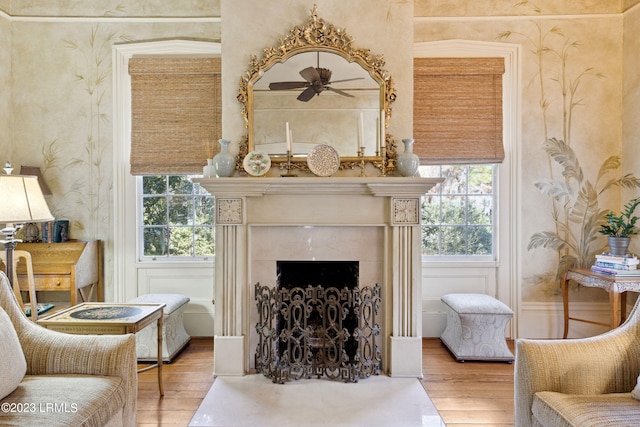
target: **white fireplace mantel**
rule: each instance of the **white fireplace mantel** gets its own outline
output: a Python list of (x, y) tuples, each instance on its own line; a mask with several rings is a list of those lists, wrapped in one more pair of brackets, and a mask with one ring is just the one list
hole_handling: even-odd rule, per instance
[(421, 261), (420, 198), (442, 178), (368, 177), (263, 177), (259, 178), (233, 177), (193, 179), (216, 197), (215, 330), (214, 375), (243, 375), (251, 371), (255, 349), (253, 284), (275, 281), (275, 267), (270, 255), (292, 259), (326, 259), (341, 257), (358, 260), (363, 264), (361, 274), (369, 280), (381, 284), (383, 291), (383, 313), (382, 326), (383, 368), (389, 375), (403, 377), (420, 377), (422, 372), (421, 321)]
[(317, 177), (273, 177), (255, 178), (233, 177), (234, 178), (194, 179), (198, 182), (212, 194), (218, 197), (251, 197), (267, 195), (281, 194), (294, 195), (298, 194), (351, 195), (390, 196), (403, 195), (408, 196), (422, 195), (436, 184), (443, 180), (439, 178), (417, 178), (383, 177), (370, 178), (348, 177), (333, 178)]

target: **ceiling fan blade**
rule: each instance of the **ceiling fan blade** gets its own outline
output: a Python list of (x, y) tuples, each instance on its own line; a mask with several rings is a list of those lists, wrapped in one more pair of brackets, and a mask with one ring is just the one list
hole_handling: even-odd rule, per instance
[(299, 101), (306, 102), (313, 98), (313, 97), (316, 93), (313, 87), (309, 87), (303, 91), (297, 98)]
[(330, 87), (327, 86), (326, 89), (346, 97), (354, 97), (354, 96), (350, 94), (339, 89), (334, 88)]
[(302, 70), (299, 73), (307, 82), (312, 83), (316, 81), (320, 80), (320, 76), (316, 68), (312, 67), (308, 67)]
[(336, 80), (328, 82), (328, 84), (338, 83), (342, 82), (346, 82), (351, 81), (364, 79), (364, 77), (359, 77), (355, 78), (345, 79), (340, 80)]
[(269, 89), (274, 90), (280, 90), (297, 89), (304, 88), (309, 86), (309, 83), (305, 82), (273, 82), (269, 84)]

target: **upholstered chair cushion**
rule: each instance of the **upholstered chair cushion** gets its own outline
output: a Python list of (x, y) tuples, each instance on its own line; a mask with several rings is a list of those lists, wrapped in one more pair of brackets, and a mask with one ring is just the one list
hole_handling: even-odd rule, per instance
[[(0, 399), (2, 399), (14, 391), (25, 376), (27, 366), (24, 354), (12, 322), (2, 307), (0, 307)], [(3, 287), (5, 283), (0, 283)]]

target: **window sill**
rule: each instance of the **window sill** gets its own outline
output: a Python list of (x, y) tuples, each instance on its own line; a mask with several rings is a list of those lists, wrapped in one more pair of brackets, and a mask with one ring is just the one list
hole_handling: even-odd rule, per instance
[(139, 268), (178, 268), (213, 268), (215, 261), (215, 257), (209, 257), (211, 258), (198, 260), (188, 259), (181, 260), (179, 259), (158, 258), (154, 260), (150, 259), (139, 260), (135, 265)]
[(473, 260), (468, 258), (464, 259), (454, 259), (450, 258), (436, 259), (432, 257), (427, 258), (423, 256), (422, 261), (422, 267), (425, 268), (498, 268), (498, 262), (494, 260)]

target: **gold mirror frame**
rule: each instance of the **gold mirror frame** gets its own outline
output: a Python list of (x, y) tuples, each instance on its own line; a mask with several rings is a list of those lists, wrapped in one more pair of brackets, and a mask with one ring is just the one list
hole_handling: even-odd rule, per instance
[[(327, 52), (339, 55), (349, 62), (355, 62), (368, 71), (370, 75), (380, 86), (380, 109), (384, 111), (385, 147), (380, 149), (378, 156), (340, 157), (340, 169), (354, 169), (358, 167), (364, 168), (365, 163), (373, 164), (384, 176), (395, 169), (396, 143), (386, 130), (391, 116), (391, 105), (396, 97), (393, 79), (383, 67), (385, 63), (383, 56), (372, 54), (369, 49), (357, 48), (352, 47), (353, 38), (347, 34), (345, 30), (325, 21), (317, 16), (317, 8), (315, 4), (306, 25), (293, 27), (278, 46), (265, 48), (261, 60), (252, 54), (246, 75), (241, 77), (237, 99), (242, 105), (242, 113), (247, 133), (245, 140), (240, 145), (237, 168), (243, 170), (242, 161), (247, 154), (255, 149), (253, 130), (253, 85), (275, 64), (284, 62), (294, 55), (306, 52)], [(284, 169), (294, 169), (309, 171), (305, 157), (271, 156), (272, 165)]]

